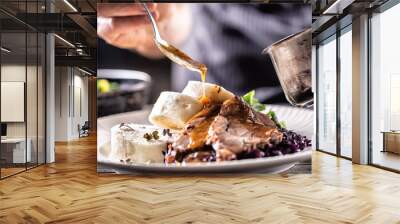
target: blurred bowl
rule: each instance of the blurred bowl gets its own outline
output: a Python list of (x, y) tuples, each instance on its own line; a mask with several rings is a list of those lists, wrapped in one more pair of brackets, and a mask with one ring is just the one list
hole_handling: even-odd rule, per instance
[[(151, 77), (147, 74), (141, 71), (112, 69), (99, 69), (97, 72), (97, 80), (102, 82), (103, 87), (105, 83), (106, 88), (101, 88), (101, 91), (97, 90), (97, 112), (99, 117), (125, 112), (140, 110), (148, 103), (150, 93), (151, 81)], [(109, 89), (108, 84), (113, 87)]]

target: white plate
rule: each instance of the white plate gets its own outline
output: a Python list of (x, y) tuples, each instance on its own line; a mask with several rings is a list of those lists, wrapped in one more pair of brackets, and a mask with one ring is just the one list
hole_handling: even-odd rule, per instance
[[(146, 108), (145, 110), (114, 115), (98, 119), (98, 172), (105, 172), (128, 173), (208, 173), (245, 172), (251, 172), (258, 171), (264, 173), (279, 173), (289, 169), (298, 163), (308, 161), (311, 165), (311, 147), (300, 152), (286, 155), (262, 158), (220, 162), (218, 163), (192, 164), (184, 166), (175, 165), (153, 164), (128, 164), (115, 161), (109, 161), (106, 156), (109, 145), (110, 137), (110, 131), (111, 127), (123, 122), (127, 123), (148, 124), (147, 118), (150, 108)], [(282, 106), (270, 106), (276, 113), (279, 119), (286, 121), (289, 130), (293, 130), (298, 133), (306, 136), (312, 140), (313, 126), (313, 111), (311, 110)]]

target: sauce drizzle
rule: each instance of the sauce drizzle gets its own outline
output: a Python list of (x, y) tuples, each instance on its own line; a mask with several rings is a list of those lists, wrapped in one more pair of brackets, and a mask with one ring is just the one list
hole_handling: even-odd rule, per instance
[(199, 99), (201, 103), (205, 105), (211, 103), (206, 95), (205, 86), (205, 84), (207, 71), (207, 67), (205, 65), (194, 60), (182, 51), (171, 45), (166, 42), (161, 43), (163, 44), (157, 44), (160, 51), (174, 62), (183, 66), (190, 70), (200, 73), (202, 84), (202, 89), (203, 93), (201, 98)]

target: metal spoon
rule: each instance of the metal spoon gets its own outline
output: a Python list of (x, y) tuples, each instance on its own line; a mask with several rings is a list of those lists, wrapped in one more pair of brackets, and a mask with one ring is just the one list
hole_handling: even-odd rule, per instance
[(206, 66), (205, 65), (194, 60), (186, 54), (180, 50), (168, 43), (164, 40), (161, 37), (156, 23), (154, 18), (150, 12), (150, 11), (145, 3), (141, 3), (143, 6), (151, 22), (154, 33), (154, 40), (157, 46), (162, 53), (171, 60), (176, 63), (185, 67), (190, 70), (199, 72), (202, 76), (202, 80), (204, 77), (205, 80), (205, 74), (207, 70)]

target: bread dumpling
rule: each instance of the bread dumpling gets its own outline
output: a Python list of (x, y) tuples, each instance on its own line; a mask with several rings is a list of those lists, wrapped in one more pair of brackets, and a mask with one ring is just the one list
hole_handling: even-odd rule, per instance
[[(138, 163), (164, 163), (164, 158), (163, 151), (167, 151), (167, 142), (165, 138), (162, 134), (162, 130), (163, 129), (148, 125), (134, 124), (129, 124), (123, 123), (114, 126), (111, 130), (111, 144), (110, 159), (116, 161), (128, 161)], [(155, 131), (160, 138), (154, 139), (146, 139), (144, 136), (149, 133), (154, 133)]]
[[(215, 84), (208, 83), (204, 83), (205, 93), (207, 98), (210, 102), (221, 103), (225, 101), (234, 97), (234, 94), (220, 86)], [(195, 98), (196, 99), (200, 99), (203, 95), (203, 86), (202, 82), (198, 81), (189, 81), (185, 88), (183, 89), (182, 93), (186, 95), (188, 95)]]
[(149, 116), (149, 120), (152, 124), (163, 128), (178, 129), (182, 129), (187, 121), (197, 113), (203, 108), (203, 104), (199, 102), (196, 98), (180, 93), (176, 92), (170, 92), (166, 91), (162, 92), (154, 105), (152, 110)]

